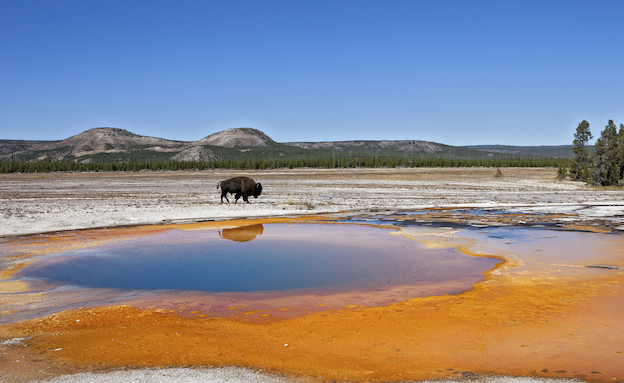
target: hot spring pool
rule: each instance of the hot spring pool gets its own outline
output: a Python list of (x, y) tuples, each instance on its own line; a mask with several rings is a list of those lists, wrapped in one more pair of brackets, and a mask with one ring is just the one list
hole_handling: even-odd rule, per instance
[(381, 290), (401, 285), (413, 285), (444, 282), (469, 277), (474, 283), (484, 278), (483, 273), (495, 267), (497, 259), (466, 256), (455, 249), (429, 249), (412, 240), (388, 234), (389, 229), (358, 225), (322, 224), (259, 224), (232, 229), (187, 231), (176, 229), (143, 237), (108, 243), (104, 245), (46, 255), (14, 275), (33, 284), (69, 285), (90, 288), (109, 288), (139, 290), (188, 290), (210, 292), (260, 292), (302, 290), (332, 291), (361, 290)]

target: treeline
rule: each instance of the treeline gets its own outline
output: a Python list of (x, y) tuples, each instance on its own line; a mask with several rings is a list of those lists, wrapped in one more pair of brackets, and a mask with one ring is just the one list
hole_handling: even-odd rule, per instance
[(427, 158), (408, 158), (350, 157), (334, 158), (278, 159), (256, 159), (213, 161), (140, 161), (88, 163), (66, 162), (34, 162), (0, 161), (0, 173), (68, 172), (126, 171), (141, 171), (145, 170), (158, 171), (193, 170), (221, 169), (252, 170), (294, 168), (386, 168), (409, 167), (557, 167), (561, 168), (568, 165), (568, 160), (547, 158), (541, 159), (531, 158), (469, 159)]
[(568, 176), (572, 179), (586, 182), (598, 186), (604, 186), (621, 185), (624, 177), (624, 124), (620, 124), (618, 132), (613, 120), (609, 120), (591, 152), (587, 149), (587, 144), (593, 137), (588, 122), (584, 119), (578, 126), (574, 136), (573, 147), (574, 157), (570, 163), (569, 169), (562, 167), (559, 168), (559, 177), (564, 178)]

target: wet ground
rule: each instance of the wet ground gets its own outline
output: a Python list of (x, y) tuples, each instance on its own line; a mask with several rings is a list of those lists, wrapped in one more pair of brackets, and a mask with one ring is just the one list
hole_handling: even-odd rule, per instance
[[(519, 375), (541, 377), (574, 377), (589, 381), (613, 382), (624, 378), (624, 239), (615, 226), (593, 222), (569, 222), (564, 214), (523, 214), (505, 209), (429, 209), (231, 221), (77, 231), (14, 238), (1, 244), (3, 255), (0, 338), (6, 343), (1, 346), (3, 371), (15, 371), (26, 363), (33, 366), (30, 377), (63, 372), (150, 366), (246, 366), (316, 380), (394, 381), (467, 376), (471, 374)], [(319, 256), (323, 260), (319, 275), (338, 269), (349, 271), (320, 286), (310, 286), (302, 274), (270, 290), (266, 281), (244, 290), (176, 287), (164, 291), (159, 287), (104, 285), (93, 286), (93, 277), (70, 281), (68, 276), (51, 276), (51, 270), (75, 270), (81, 257), (127, 259), (114, 253), (142, 243), (141, 252), (131, 254), (132, 261), (161, 252), (160, 258), (181, 246), (203, 244), (210, 235), (209, 246), (224, 244), (252, 249), (257, 244), (274, 243), (262, 252), (273, 253), (275, 243), (293, 241), (285, 253), (301, 253), (305, 256), (289, 265), (291, 272), (298, 267), (313, 268), (309, 257)], [(99, 272), (110, 269), (144, 269), (145, 263), (86, 266)], [(229, 260), (266, 272), (247, 258)], [(347, 246), (337, 253), (348, 253), (342, 260), (329, 250), (335, 246)], [(270, 266), (271, 271), (292, 260), (281, 257)], [(374, 274), (371, 284), (362, 283), (362, 274)], [(191, 257), (207, 256), (195, 246)], [(389, 265), (375, 257), (380, 253), (392, 261)], [(324, 248), (313, 247), (325, 238)], [(139, 280), (130, 274), (122, 280)], [(336, 283), (349, 278), (353, 283)], [(280, 236), (291, 234), (289, 241)], [(466, 273), (453, 271), (456, 266)]]

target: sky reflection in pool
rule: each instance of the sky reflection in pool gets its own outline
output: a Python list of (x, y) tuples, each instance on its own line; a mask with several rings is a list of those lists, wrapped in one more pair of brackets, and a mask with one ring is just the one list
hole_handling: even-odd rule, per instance
[(49, 282), (95, 288), (111, 288), (153, 290), (189, 290), (213, 292), (240, 292), (327, 289), (332, 291), (365, 290), (379, 290), (396, 286), (434, 283), (469, 278), (474, 283), (484, 279), (483, 272), (492, 269), (499, 261), (495, 259), (467, 256), (455, 249), (429, 249), (412, 240), (388, 234), (389, 229), (358, 225), (320, 224), (264, 224), (232, 229), (187, 231), (175, 229), (165, 232), (90, 248), (59, 253), (52, 256), (45, 256), (18, 272), (14, 277)]

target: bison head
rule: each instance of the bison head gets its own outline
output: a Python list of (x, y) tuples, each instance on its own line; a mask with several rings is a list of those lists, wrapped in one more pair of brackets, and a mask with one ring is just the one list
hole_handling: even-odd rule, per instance
[(252, 196), (253, 195), (256, 199), (262, 192), (262, 185), (260, 183), (256, 183), (254, 189)]

